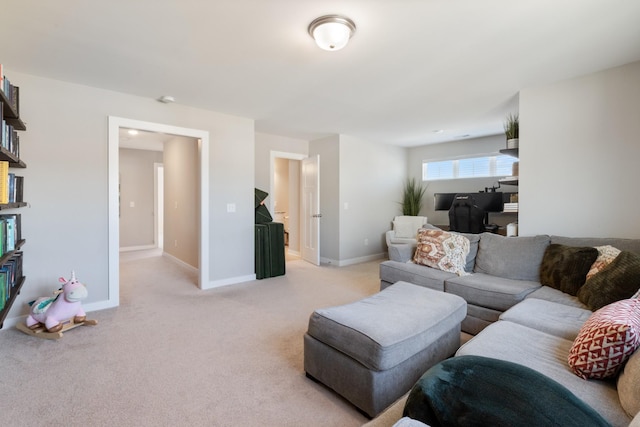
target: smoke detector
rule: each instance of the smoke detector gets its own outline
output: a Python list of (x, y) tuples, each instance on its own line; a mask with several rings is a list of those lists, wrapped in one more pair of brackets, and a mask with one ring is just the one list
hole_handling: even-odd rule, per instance
[(171, 103), (175, 102), (175, 100), (173, 96), (164, 95), (159, 98), (158, 99), (159, 102), (167, 104), (167, 103)]

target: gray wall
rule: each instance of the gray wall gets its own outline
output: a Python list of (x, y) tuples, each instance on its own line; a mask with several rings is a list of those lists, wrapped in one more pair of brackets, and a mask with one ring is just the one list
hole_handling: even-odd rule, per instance
[(346, 135), (340, 135), (310, 142), (310, 152), (320, 154), (321, 188), (320, 195), (322, 212), (320, 252), (322, 261), (339, 265), (344, 265), (384, 256), (386, 249), (384, 234), (390, 228), (393, 217), (399, 214), (397, 201), (400, 196), (403, 182), (407, 172), (406, 149), (367, 141)]
[(638, 194), (640, 147), (640, 61), (628, 65), (540, 87), (523, 90), (520, 95), (521, 132), (520, 137), (520, 234), (546, 233), (573, 236), (602, 236), (640, 238), (638, 219), (640, 204)]
[[(408, 149), (409, 165), (412, 177), (421, 182), (422, 178), (422, 165), (423, 161), (447, 159), (458, 157), (481, 156), (499, 154), (499, 150), (506, 148), (506, 140), (504, 135), (497, 135), (487, 137), (466, 139), (452, 142), (428, 145)], [(428, 218), (429, 223), (437, 225), (449, 225), (448, 211), (434, 211), (434, 193), (441, 193), (475, 192), (482, 191), (487, 187), (497, 186), (497, 178), (492, 178), (477, 178), (430, 181), (422, 183), (427, 187), (421, 213)], [(518, 219), (518, 215), (514, 213), (490, 213), (489, 218), (490, 222), (503, 226)], [(519, 192), (519, 186), (503, 186), (497, 191), (510, 192)]]
[(306, 156), (309, 154), (309, 141), (261, 133), (255, 133), (255, 187), (263, 190), (269, 192), (270, 185), (271, 151), (299, 154)]
[(340, 137), (337, 135), (309, 142), (309, 156), (320, 155), (320, 209), (322, 216), (320, 220), (320, 252), (321, 262), (337, 262), (340, 258), (340, 212), (339, 208), (340, 176)]
[(200, 189), (199, 180), (199, 161), (197, 140), (193, 138), (177, 137), (164, 143), (165, 162), (164, 171), (164, 252), (194, 267), (198, 268), (199, 240), (200, 229), (199, 224)]
[[(27, 312), (25, 302), (40, 296), (50, 294), (58, 278), (75, 270), (79, 279), (89, 284), (89, 296), (86, 303), (106, 301), (108, 297), (108, 117), (113, 116), (204, 130), (210, 133), (210, 243), (209, 252), (210, 280), (242, 280), (254, 274), (253, 248), (254, 212), (253, 200), (254, 174), (254, 124), (252, 120), (189, 107), (178, 104), (162, 104), (151, 98), (145, 98), (13, 72), (9, 67), (4, 72), (21, 90), (21, 114), (29, 129), (21, 134), (21, 156), (29, 166), (25, 170), (25, 199), (32, 207), (22, 210), (24, 235), (26, 239), (24, 267), (27, 280), (9, 315), (9, 319)], [(236, 203), (236, 213), (226, 213), (226, 203)]]
[(120, 248), (152, 246), (156, 244), (154, 240), (154, 163), (162, 163), (163, 156), (162, 152), (136, 149), (119, 148), (120, 202)]

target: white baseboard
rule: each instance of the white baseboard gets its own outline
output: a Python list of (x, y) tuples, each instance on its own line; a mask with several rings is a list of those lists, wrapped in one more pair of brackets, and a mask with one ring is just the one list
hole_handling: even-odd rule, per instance
[(177, 258), (176, 257), (165, 252), (164, 253), (163, 251), (162, 256), (167, 258), (173, 262), (182, 266), (192, 271), (193, 272), (198, 273), (199, 269)]
[(142, 246), (137, 246), (121, 247), (119, 248), (119, 252), (129, 252), (133, 251), (146, 250), (155, 249), (158, 247), (154, 245), (144, 245)]
[[(115, 303), (108, 300), (104, 300), (88, 304), (83, 304), (82, 307), (85, 312), (88, 313), (105, 309), (117, 307), (118, 306), (118, 302)], [(22, 323), (26, 322), (27, 315), (23, 315), (19, 316), (5, 319), (2, 330), (0, 332), (15, 327), (18, 323)]]
[(218, 280), (207, 283), (203, 286), (203, 290), (216, 288), (226, 286), (247, 282), (251, 281), (256, 280), (256, 274), (251, 274), (253, 275), (241, 276)]
[(320, 258), (321, 265), (322, 264), (334, 265), (340, 267), (362, 263), (376, 260), (380, 259), (384, 259), (386, 257), (386, 253), (381, 253), (377, 254), (368, 255), (363, 257), (354, 258), (343, 260), (335, 260), (327, 258)]

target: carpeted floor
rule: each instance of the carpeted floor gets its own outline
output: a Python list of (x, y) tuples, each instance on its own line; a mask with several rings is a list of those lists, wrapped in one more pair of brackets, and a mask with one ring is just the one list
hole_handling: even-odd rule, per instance
[(306, 379), (303, 369), (303, 337), (310, 313), (316, 308), (351, 302), (378, 291), (378, 261), (343, 267), (317, 267), (300, 260), (288, 262), (285, 276), (204, 291), (197, 289), (194, 274), (159, 256), (145, 258), (134, 254), (121, 260), (121, 305), (117, 308), (89, 314), (100, 322), (96, 327), (82, 327), (68, 332), (58, 342), (29, 337), (14, 328), (0, 331), (0, 426), (358, 426), (367, 421), (353, 406), (323, 386)]

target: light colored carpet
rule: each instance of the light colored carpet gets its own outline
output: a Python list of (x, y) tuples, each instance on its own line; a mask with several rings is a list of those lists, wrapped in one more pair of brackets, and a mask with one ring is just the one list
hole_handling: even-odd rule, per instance
[(204, 291), (195, 288), (195, 275), (163, 257), (137, 257), (131, 253), (121, 261), (121, 307), (88, 314), (100, 322), (96, 327), (82, 327), (66, 332), (62, 340), (52, 341), (28, 336), (13, 328), (0, 332), (0, 426), (347, 426), (358, 426), (368, 421), (353, 406), (323, 386), (306, 378), (303, 369), (303, 338), (309, 316), (315, 308), (349, 303), (378, 291), (378, 261), (343, 267), (315, 267), (303, 261), (288, 262), (286, 276)]

